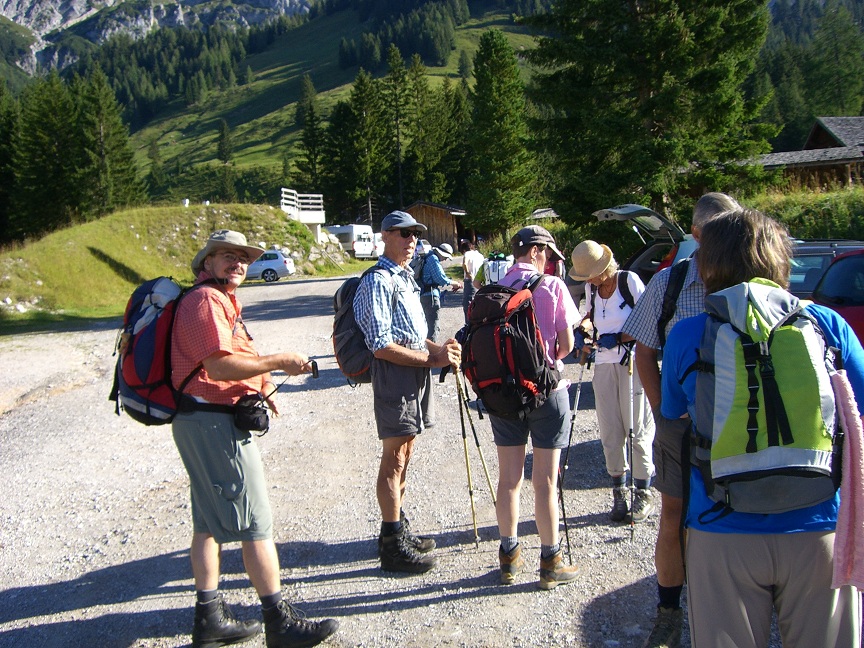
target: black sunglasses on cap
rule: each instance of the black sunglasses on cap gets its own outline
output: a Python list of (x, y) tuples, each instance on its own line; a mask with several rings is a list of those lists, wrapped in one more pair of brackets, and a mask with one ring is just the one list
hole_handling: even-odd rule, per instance
[(418, 230), (408, 229), (391, 229), (390, 231), (398, 231), (403, 239), (406, 239), (412, 236), (416, 239), (420, 239), (422, 232)]

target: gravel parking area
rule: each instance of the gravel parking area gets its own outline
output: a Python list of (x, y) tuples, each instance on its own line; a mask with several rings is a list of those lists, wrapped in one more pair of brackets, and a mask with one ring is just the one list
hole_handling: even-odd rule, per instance
[[(639, 647), (650, 630), (655, 604), (653, 557), (656, 518), (631, 529), (607, 521), (611, 495), (597, 433), (590, 371), (585, 372), (564, 486), (572, 559), (582, 570), (578, 582), (546, 593), (536, 589), (539, 554), (530, 484), (523, 490), (520, 529), (529, 567), (513, 587), (497, 584), (497, 530), (491, 496), (469, 427), (467, 431), (480, 542), (475, 546), (455, 378), (435, 384), (439, 422), (419, 438), (409, 481), (408, 512), (415, 530), (436, 538), (439, 568), (422, 576), (388, 576), (378, 568), (376, 549), (379, 515), (374, 490), (379, 448), (371, 412), (371, 387), (349, 388), (334, 362), (329, 337), (332, 326), (332, 296), (341, 279), (296, 279), (274, 284), (249, 284), (240, 289), (244, 318), (262, 353), (295, 348), (319, 359), (321, 378), (291, 377), (280, 389), (281, 415), (259, 441), (267, 471), (286, 596), (313, 618), (336, 617), (342, 626), (327, 646), (532, 646)], [(0, 461), (6, 492), (0, 524), (0, 646), (188, 646), (194, 599), (188, 553), (191, 530), (186, 477), (167, 427), (145, 427), (124, 416), (117, 417), (107, 397), (111, 383), (116, 322), (81, 330), (0, 337)], [(223, 591), (241, 617), (258, 615), (257, 599), (243, 571), (238, 545), (228, 545), (223, 555)], [(497, 477), (497, 461), (488, 421), (473, 416), (493, 485)], [(446, 295), (442, 328), (453, 331), (462, 323), (461, 295)], [(569, 364), (566, 371), (574, 398), (579, 365)], [(263, 636), (245, 645), (264, 646)]]

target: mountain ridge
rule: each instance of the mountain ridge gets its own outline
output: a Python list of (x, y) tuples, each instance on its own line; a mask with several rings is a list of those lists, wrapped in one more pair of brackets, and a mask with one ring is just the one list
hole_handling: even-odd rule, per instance
[(65, 67), (77, 59), (77, 48), (69, 46), (69, 39), (81, 39), (98, 46), (117, 33), (124, 33), (135, 39), (143, 37), (151, 31), (163, 27), (194, 27), (210, 25), (220, 22), (239, 27), (256, 25), (278, 17), (310, 13), (315, 0), (249, 0), (237, 3), (226, 3), (216, 0), (178, 0), (174, 2), (157, 3), (146, 0), (64, 0), (58, 3), (47, 0), (0, 0), (0, 15), (29, 30), (34, 38), (29, 55), (18, 60), (18, 65), (32, 75), (38, 67)]

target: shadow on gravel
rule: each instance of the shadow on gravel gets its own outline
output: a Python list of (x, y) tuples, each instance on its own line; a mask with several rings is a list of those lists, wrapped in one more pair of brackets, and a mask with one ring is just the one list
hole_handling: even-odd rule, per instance
[[(622, 588), (594, 598), (588, 603), (581, 616), (580, 627), (583, 645), (595, 646), (612, 645), (624, 647), (641, 646), (653, 626), (656, 601), (656, 578), (651, 575)], [(633, 611), (641, 611), (636, 616)]]
[[(88, 572), (73, 580), (0, 590), (0, 624), (25, 621), (28, 626), (0, 631), (0, 646), (128, 646), (147, 638), (170, 637), (191, 632), (194, 600), (189, 581), (191, 574), (188, 551), (179, 551)], [(241, 552), (239, 548), (223, 550), (222, 566), (223, 577), (219, 587), (224, 591), (247, 590), (250, 586), (243, 567)], [(146, 611), (113, 611), (94, 618), (81, 618), (79, 611), (87, 611), (86, 616), (92, 616), (93, 610), (104, 606), (113, 610), (125, 603), (177, 595), (188, 596), (189, 606), (178, 609), (160, 608), (158, 601), (144, 606), (157, 608)], [(253, 618), (259, 614), (258, 606), (231, 605), (240, 618)], [(40, 623), (37, 617), (64, 614), (69, 620), (55, 623)]]

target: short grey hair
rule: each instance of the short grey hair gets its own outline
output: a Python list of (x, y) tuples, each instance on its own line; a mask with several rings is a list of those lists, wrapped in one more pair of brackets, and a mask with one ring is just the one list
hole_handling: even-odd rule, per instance
[(718, 192), (710, 192), (702, 196), (696, 203), (693, 210), (692, 227), (701, 230), (707, 222), (722, 213), (733, 211), (741, 210), (742, 208), (736, 200), (727, 194)]

